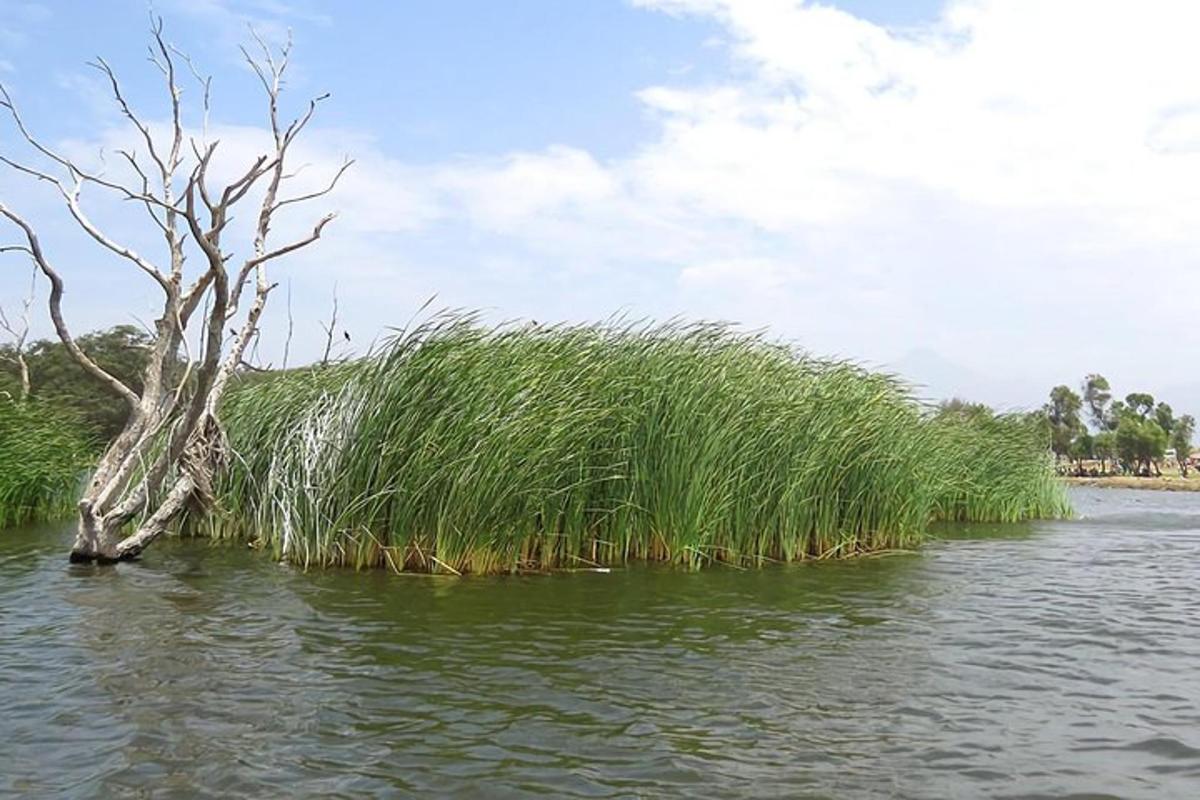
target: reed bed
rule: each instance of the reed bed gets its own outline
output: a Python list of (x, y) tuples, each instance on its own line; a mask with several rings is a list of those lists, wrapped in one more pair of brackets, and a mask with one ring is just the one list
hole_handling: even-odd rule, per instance
[(219, 487), (218, 509), (199, 525), (216, 538), (245, 538), (296, 564), (373, 567), (461, 574), (590, 567), (644, 559), (697, 567), (716, 562), (744, 566), (908, 548), (920, 541), (935, 519), (1006, 520), (1065, 513), (1063, 492), (1053, 480), (1043, 444), (1017, 426), (1000, 422), (969, 431), (966, 422), (935, 422), (896, 379), (843, 362), (812, 358), (784, 345), (711, 324), (482, 327), (470, 316), (441, 316), (396, 336), (379, 354), (348, 364), (258, 377), (230, 391), (222, 412), (237, 457)]
[(48, 404), (36, 402), (16, 402), (0, 394), (0, 528), (33, 521), (65, 517), (72, 512), (84, 476), (94, 456), (94, 443), (90, 442), (78, 420), (68, 412)]
[(1039, 422), (1024, 415), (1010, 414), (994, 415), (977, 413), (969, 415), (937, 415), (926, 422), (940, 445), (936, 470), (943, 486), (933, 513), (937, 520), (958, 521), (1015, 522), (1032, 518), (1054, 518), (1068, 516), (1071, 512), (1062, 483), (1053, 472), (1053, 460), (1047, 450), (1046, 431)]

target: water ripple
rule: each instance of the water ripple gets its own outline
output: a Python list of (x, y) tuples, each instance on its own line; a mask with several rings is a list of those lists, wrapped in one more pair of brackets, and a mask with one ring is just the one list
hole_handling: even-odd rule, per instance
[(0, 534), (0, 794), (25, 797), (324, 797), (401, 796), (1005, 798), (1192, 798), (1200, 781), (1200, 594), (1200, 496), (1079, 492), (1080, 522), (954, 530), (916, 556), (743, 572), (632, 569), (609, 574), (451, 581), (351, 573), (305, 575), (239, 550), (185, 541), (156, 547), (143, 564), (108, 569), (65, 566), (65, 530), (11, 531)]

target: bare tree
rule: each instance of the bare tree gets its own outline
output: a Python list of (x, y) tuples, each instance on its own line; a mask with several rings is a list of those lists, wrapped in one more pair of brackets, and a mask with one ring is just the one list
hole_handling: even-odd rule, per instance
[(292, 299), (291, 284), (289, 280), (286, 298), (287, 324), (287, 331), (283, 351), (281, 369), (286, 371), (288, 367), (290, 351), (294, 330), (294, 319), (292, 307)]
[[(334, 215), (321, 216), (307, 235), (275, 246), (268, 240), (277, 213), (286, 207), (324, 196), (331, 191), (352, 162), (347, 160), (322, 189), (284, 197), (289, 151), (327, 95), (317, 97), (291, 122), (281, 122), (279, 103), (291, 52), (291, 41), (274, 50), (252, 31), (258, 52), (242, 52), (264, 90), (272, 147), (226, 184), (216, 183), (208, 174), (220, 141), (206, 141), (210, 81), (201, 77), (187, 57), (165, 42), (161, 18), (152, 22), (150, 59), (163, 76), (170, 112), (166, 135), (158, 135), (128, 102), (115, 73), (102, 58), (92, 64), (104, 77), (117, 106), (139, 140), (138, 148), (119, 151), (130, 178), (122, 181), (89, 169), (47, 145), (30, 131), (5, 87), (0, 86), (0, 105), (37, 158), (29, 163), (0, 153), (0, 161), (26, 176), (49, 183), (61, 197), (70, 216), (98, 246), (114, 254), (162, 289), (162, 312), (154, 324), (154, 342), (140, 393), (101, 367), (78, 346), (62, 314), (64, 279), (43, 247), (32, 223), (1, 201), (0, 215), (10, 221), (24, 241), (19, 245), (50, 284), (49, 314), (58, 336), (77, 364), (127, 401), (130, 416), (122, 432), (107, 446), (78, 504), (78, 529), (70, 558), (75, 561), (134, 559), (188, 508), (205, 508), (211, 501), (213, 476), (227, 462), (227, 446), (218, 413), (220, 399), (256, 334), (273, 284), (266, 271), (271, 262), (316, 242)], [(132, 250), (96, 225), (82, 206), (84, 188), (102, 190), (137, 205), (152, 221), (166, 244), (161, 264)], [(178, 66), (185, 64), (202, 87), (204, 126), (198, 139), (186, 133)], [(248, 248), (238, 264), (226, 235), (234, 209), (260, 191)], [(185, 270), (188, 255), (199, 254), (200, 268)]]
[[(2, 306), (0, 306), (0, 329), (9, 334), (13, 340), (11, 356), (5, 356), (17, 366), (21, 385), (20, 398), (23, 402), (28, 399), (31, 391), (30, 371), (25, 353), (30, 327), (32, 307), (36, 296), (36, 282), (38, 273), (35, 267), (31, 276), (30, 288), (22, 302), (22, 312), (15, 322), (9, 317)], [(10, 250), (25, 251), (22, 246), (0, 248), (0, 253)]]
[(338, 324), (339, 304), (336, 283), (333, 289), (331, 316), (328, 324), (319, 320), (318, 323), (322, 329), (326, 338), (322, 356), (319, 363), (324, 366), (330, 362), (332, 352), (334, 344), (334, 338)]

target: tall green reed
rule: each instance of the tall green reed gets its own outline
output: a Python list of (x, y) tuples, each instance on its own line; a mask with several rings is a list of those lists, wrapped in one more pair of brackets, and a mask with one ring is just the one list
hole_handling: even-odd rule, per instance
[(32, 521), (66, 516), (71, 513), (84, 476), (93, 458), (94, 448), (77, 419), (69, 412), (48, 404), (31, 401), (17, 402), (0, 393), (0, 528)]
[(471, 573), (597, 566), (644, 558), (695, 567), (714, 562), (749, 565), (910, 547), (938, 518), (1004, 520), (1063, 513), (1066, 505), (1045, 461), (1044, 446), (1001, 421), (973, 429), (933, 419), (896, 379), (843, 362), (813, 358), (780, 344), (714, 324), (535, 326), (484, 327), (469, 316), (441, 316), (399, 335), (380, 353), (359, 362), (261, 377), (232, 391), (222, 411), (237, 458), (220, 488), (219, 510), (202, 525), (217, 537), (248, 537), (293, 563)]

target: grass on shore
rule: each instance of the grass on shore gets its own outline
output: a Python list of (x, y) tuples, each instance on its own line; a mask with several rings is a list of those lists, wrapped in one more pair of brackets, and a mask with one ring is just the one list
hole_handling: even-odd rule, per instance
[(580, 567), (649, 559), (696, 567), (716, 561), (743, 566), (911, 547), (936, 519), (1000, 521), (1066, 514), (1069, 510), (1036, 431), (1017, 419), (938, 419), (925, 412), (895, 379), (843, 362), (810, 358), (790, 348), (714, 324), (484, 328), (469, 317), (447, 316), (400, 334), (377, 356), (348, 364), (254, 378), (230, 392), (222, 411), (237, 458), (219, 489), (219, 509), (198, 527), (217, 537), (248, 538), (293, 563), (468, 573)]

